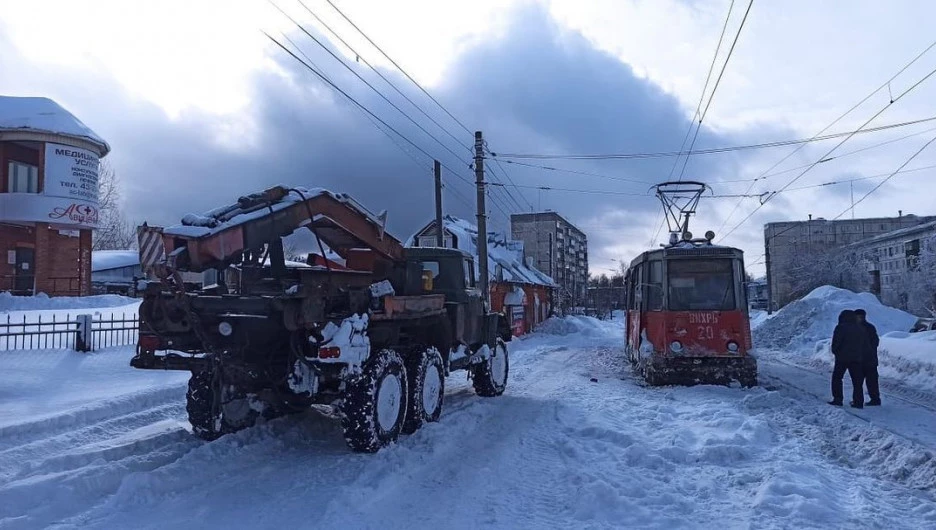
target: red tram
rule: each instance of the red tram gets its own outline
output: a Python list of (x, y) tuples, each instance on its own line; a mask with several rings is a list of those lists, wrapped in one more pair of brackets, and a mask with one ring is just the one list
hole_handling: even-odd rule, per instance
[(687, 229), (688, 215), (683, 211), (686, 221), (681, 234), (672, 230), (670, 243), (662, 248), (644, 252), (632, 261), (625, 278), (627, 298), (626, 352), (635, 369), (652, 385), (681, 384), (729, 384), (734, 380), (747, 387), (757, 386), (757, 362), (750, 354), (752, 343), (744, 281), (745, 275), (742, 250), (713, 245), (714, 232), (707, 232), (705, 239), (693, 239)]

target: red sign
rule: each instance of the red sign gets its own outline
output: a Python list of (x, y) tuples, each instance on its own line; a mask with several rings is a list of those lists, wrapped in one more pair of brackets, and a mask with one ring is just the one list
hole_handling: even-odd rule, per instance
[(62, 220), (64, 219), (76, 224), (91, 225), (96, 225), (98, 222), (98, 210), (93, 205), (73, 203), (66, 207), (56, 207), (48, 215), (50, 219), (57, 220)]

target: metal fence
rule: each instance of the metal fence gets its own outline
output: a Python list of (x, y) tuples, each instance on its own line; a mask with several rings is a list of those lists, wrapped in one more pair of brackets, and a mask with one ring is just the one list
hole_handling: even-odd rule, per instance
[(136, 344), (138, 336), (138, 321), (136, 313), (127, 313), (104, 315), (93, 315), (83, 314), (58, 316), (54, 314), (43, 318), (41, 314), (33, 319), (26, 315), (14, 318), (9, 314), (0, 321), (0, 351), (48, 349), (69, 349), (86, 352), (112, 347)]

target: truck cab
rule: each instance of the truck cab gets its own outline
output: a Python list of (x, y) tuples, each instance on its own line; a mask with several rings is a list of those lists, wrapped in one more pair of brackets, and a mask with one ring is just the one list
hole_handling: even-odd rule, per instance
[(485, 312), (480, 289), (476, 281), (476, 271), (473, 258), (469, 253), (456, 249), (428, 247), (411, 247), (406, 249), (406, 261), (410, 266), (409, 270), (419, 275), (419, 283), (423, 294), (442, 294), (445, 298), (445, 305), (454, 329), (454, 336), (458, 341), (472, 346), (488, 342), (486, 339)]

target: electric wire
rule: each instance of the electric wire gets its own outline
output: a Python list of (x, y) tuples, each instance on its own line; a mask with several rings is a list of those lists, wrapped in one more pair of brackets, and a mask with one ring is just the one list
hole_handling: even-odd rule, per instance
[(428, 119), (436, 126), (459, 144), (470, 152), (472, 150), (470, 146), (463, 142), (435, 119), (419, 105), (408, 96), (394, 83), (382, 73), (344, 39), (328, 24), (320, 17), (302, 0), (297, 0), (297, 2), (343, 45), (351, 51), (358, 58), (402, 97)]
[(462, 157), (434, 135), (392, 101), (384, 94), (349, 65), (345, 61), (311, 33), (307, 29), (272, 0), (267, 1), (300, 30), (359, 80), (374, 92), (389, 105), (440, 146), (451, 154), (458, 160)]
[(424, 94), (469, 134), (473, 134), (470, 129), (459, 120), (445, 107), (395, 61), (378, 45), (330, 0), (325, 1), (346, 21), (359, 33), (406, 77)]
[(879, 189), (892, 178), (896, 175), (914, 159), (919, 155), (936, 140), (936, 135), (912, 155), (892, 173), (870, 190), (857, 201), (851, 204), (849, 208), (847, 208), (835, 217), (832, 220), (836, 220), (842, 217), (846, 213), (862, 202), (868, 197)]
[[(816, 134), (817, 136), (822, 134), (873, 97), (876, 94), (884, 89), (889, 87), (892, 82), (927, 53), (936, 46), (936, 39), (925, 48), (876, 89), (871, 92), (846, 111), (840, 115)], [(762, 173), (758, 178), (763, 177), (778, 167), (808, 144), (805, 143), (800, 145), (779, 160)], [(742, 201), (739, 200), (735, 207), (723, 221), (719, 229), (719, 233), (725, 227), (734, 215), (740, 206)], [(746, 193), (750, 193), (754, 186), (754, 181), (748, 188)], [(891, 97), (889, 102), (893, 103), (893, 98)], [(822, 163), (823, 157), (818, 163)]]
[[(702, 149), (693, 151), (693, 155), (719, 154), (738, 151), (771, 148), (810, 143), (862, 134), (866, 134), (911, 126), (936, 121), (936, 115), (924, 118), (888, 124), (864, 129), (859, 129), (809, 137), (758, 143)], [(491, 153), (498, 158), (523, 159), (553, 159), (576, 160), (614, 160), (647, 159), (679, 157), (689, 153), (681, 151), (664, 151), (662, 152), (647, 152), (596, 154), (546, 154), (526, 153), (522, 154), (506, 153)]]
[[(679, 150), (681, 153), (685, 147), (696, 120), (700, 113), (715, 64), (729, 23), (735, 0), (731, 0), (727, 14), (716, 47), (700, 96), (697, 106), (686, 132)], [(670, 170), (667, 180), (671, 179), (680, 158), (677, 156)]]
[(682, 181), (695, 144), (703, 122), (712, 103), (716, 92), (738, 41), (753, 4), (754, 0), (750, 0), (733, 41), (729, 49), (724, 63), (711, 93), (697, 125), (678, 180)]
[[(410, 150), (406, 149), (404, 145), (400, 144), (399, 140), (382, 127), (375, 118), (360, 105), (353, 107), (360, 111), (371, 123), (376, 128), (393, 142), (395, 146), (416, 163), (418, 167), (431, 173), (431, 168), (427, 167)], [(298, 51), (309, 64), (307, 67), (328, 83), (333, 84), (331, 80), (322, 72), (320, 72), (318, 67), (312, 59), (287, 35), (283, 32), (282, 36), (288, 42)], [(470, 208), (472, 207), (471, 203), (454, 187), (449, 189), (445, 184), (446, 179), (443, 177), (443, 189), (447, 189), (461, 202)], [(402, 136), (398, 132), (394, 130), (396, 134)]]
[[(783, 191), (801, 178), (824, 159), (830, 155), (837, 149), (884, 112), (894, 104), (911, 92), (936, 73), (936, 68), (927, 74), (895, 98), (891, 99), (888, 103), (863, 123), (859, 129), (847, 136), (821, 157), (782, 187), (780, 191)], [(767, 196), (756, 208), (736, 225), (726, 234), (719, 240), (723, 240), (732, 234), (766, 204), (777, 194), (773, 194)]]

